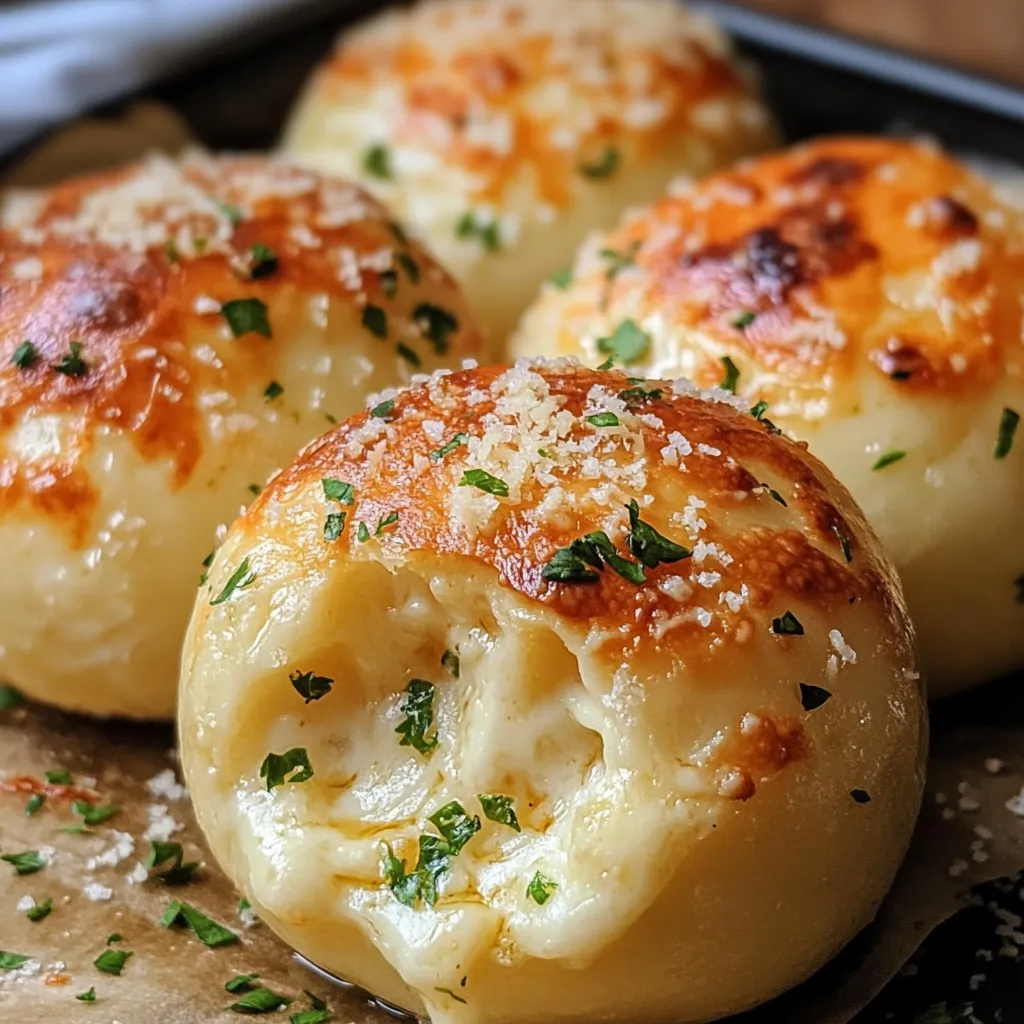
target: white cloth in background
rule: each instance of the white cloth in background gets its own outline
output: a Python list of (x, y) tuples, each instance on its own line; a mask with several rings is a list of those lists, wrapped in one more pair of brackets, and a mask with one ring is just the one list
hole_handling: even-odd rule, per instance
[(13, 3), (0, 1), (0, 154), (46, 127), (75, 116), (96, 105), (134, 91), (187, 61), (191, 55), (220, 40), (247, 33), (306, 5), (310, 0), (19, 0)]

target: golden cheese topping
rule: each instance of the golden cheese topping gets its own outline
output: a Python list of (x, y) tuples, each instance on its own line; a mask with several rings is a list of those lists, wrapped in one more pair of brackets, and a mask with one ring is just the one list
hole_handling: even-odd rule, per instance
[(723, 380), (720, 356), (730, 352), (740, 370), (759, 373), (762, 396), (771, 402), (801, 402), (811, 415), (848, 411), (860, 398), (859, 377), (869, 367), (902, 394), (943, 394), (977, 391), (1008, 373), (1020, 375), (1024, 254), (1024, 207), (933, 145), (895, 140), (839, 138), (804, 145), (680, 187), (582, 252), (568, 294), (550, 296), (563, 322), (558, 349), (574, 352), (579, 341), (589, 349), (604, 326), (628, 315), (657, 335), (662, 323), (694, 340), (693, 352), (682, 354), (672, 345), (651, 345), (635, 360), (655, 371), (688, 372), (704, 384)]
[(184, 768), (198, 818), (215, 854), (268, 925), (315, 963), (439, 1024), (504, 1024), (544, 1020), (557, 999), (564, 1022), (717, 1019), (768, 998), (813, 971), (872, 916), (909, 838), (920, 797), (924, 698), (896, 575), (848, 494), (803, 446), (781, 436), (727, 392), (585, 368), (572, 360), (441, 373), (370, 399), (370, 408), (305, 448), (230, 528), (198, 597), (184, 646), (179, 723)]
[[(642, 6), (627, 0), (579, 0), (559, 5), (540, 0), (440, 0), (386, 13), (340, 36), (336, 50), (315, 75), (287, 129), (283, 146), (295, 159), (360, 180), (422, 234), (464, 285), (478, 314), (500, 343), (541, 281), (565, 261), (588, 230), (610, 226), (626, 206), (654, 198), (675, 173), (702, 173), (764, 147), (772, 136), (769, 119), (735, 61), (728, 41), (714, 26), (671, 0), (651, 0)], [(508, 309), (500, 288), (513, 291), (519, 307)]]
[[(424, 279), (455, 294), (452, 279), (394, 224), (380, 205), (360, 189), (280, 162), (253, 158), (219, 160), (196, 154), (179, 163), (160, 156), (125, 170), (76, 180), (44, 192), (14, 194), (6, 200), (0, 225), (0, 431), (9, 431), (27, 417), (37, 420), (56, 413), (75, 423), (75, 439), (54, 460), (0, 460), (0, 505), (29, 501), (46, 513), (89, 511), (96, 500), (95, 489), (79, 470), (94, 431), (101, 427), (123, 430), (145, 460), (169, 459), (179, 488), (190, 476), (204, 449), (203, 393), (250, 388), (273, 379), (293, 309), (307, 297), (350, 304), (361, 312), (365, 331), (415, 369), (424, 361), (477, 351), (471, 325), (460, 323), (459, 310), (426, 303), (410, 306), (401, 299)], [(188, 343), (196, 331), (203, 342)]]
[[(771, 618), (789, 601), (805, 601), (833, 611), (855, 601), (876, 601), (893, 628), (905, 628), (900, 606), (891, 599), (892, 577), (870, 543), (863, 546), (861, 514), (804, 446), (780, 437), (725, 391), (699, 393), (687, 382), (644, 381), (616, 371), (589, 371), (570, 360), (550, 367), (526, 363), (439, 375), (415, 388), (384, 397), (383, 415), (364, 414), (339, 427), (309, 448), (263, 492), (241, 521), (261, 537), (269, 510), (288, 506), (303, 493), (320, 492), (322, 480), (342, 480), (354, 490), (335, 542), (319, 547), (320, 558), (365, 557), (364, 544), (409, 560), (420, 552), (465, 559), (494, 568), (502, 584), (603, 636), (611, 658), (629, 660), (635, 652), (696, 650), (727, 658), (730, 643), (749, 640), (758, 619)], [(595, 530), (604, 534), (622, 571), (600, 571), (565, 554)], [(676, 556), (645, 567), (630, 554), (646, 524), (672, 538)], [(551, 572), (561, 559), (575, 564), (568, 583)], [(325, 516), (335, 507), (321, 496)]]

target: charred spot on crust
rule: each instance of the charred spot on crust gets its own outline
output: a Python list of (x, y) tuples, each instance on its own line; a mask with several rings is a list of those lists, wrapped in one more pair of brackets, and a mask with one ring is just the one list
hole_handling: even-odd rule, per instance
[(878, 255), (876, 247), (860, 236), (857, 226), (851, 219), (832, 219), (823, 203), (788, 209), (775, 225), (757, 228), (729, 244), (713, 244), (695, 252), (684, 254), (679, 262), (682, 269), (721, 283), (724, 294), (714, 303), (725, 309), (738, 305), (760, 311), (784, 306), (790, 293), (798, 287), (812, 284), (823, 278), (849, 273), (861, 263)]
[(876, 349), (869, 354), (870, 359), (879, 369), (893, 380), (901, 382), (924, 379), (931, 371), (931, 364), (928, 358), (918, 346), (895, 338), (890, 341), (885, 349)]
[(977, 234), (979, 225), (976, 215), (964, 204), (948, 195), (941, 195), (930, 201), (930, 224), (939, 233), (951, 237), (968, 237)]
[(794, 185), (815, 184), (833, 187), (840, 187), (860, 180), (866, 174), (864, 165), (851, 159), (831, 156), (817, 158), (807, 165), (796, 170), (787, 179), (789, 183)]

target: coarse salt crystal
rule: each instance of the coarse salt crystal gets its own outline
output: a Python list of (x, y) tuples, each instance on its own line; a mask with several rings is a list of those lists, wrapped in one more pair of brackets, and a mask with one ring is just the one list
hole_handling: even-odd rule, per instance
[(113, 889), (96, 882), (90, 882), (82, 890), (83, 894), (90, 900), (100, 902), (110, 900), (113, 894)]
[(184, 798), (187, 793), (185, 786), (178, 782), (173, 770), (168, 768), (147, 781), (146, 786), (151, 796), (163, 798), (169, 800), (179, 800)]
[(195, 297), (193, 304), (194, 312), (201, 315), (216, 314), (221, 311), (221, 304), (210, 296), (204, 294), (200, 294)]

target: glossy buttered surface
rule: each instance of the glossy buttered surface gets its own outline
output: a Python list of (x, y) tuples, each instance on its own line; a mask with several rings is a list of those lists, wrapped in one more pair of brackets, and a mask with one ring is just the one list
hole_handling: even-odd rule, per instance
[(587, 241), (564, 288), (549, 286), (525, 316), (512, 343), (515, 353), (576, 354), (596, 364), (612, 353), (654, 375), (684, 374), (703, 384), (728, 383), (750, 404), (767, 401), (766, 416), (800, 439), (848, 486), (898, 565), (917, 630), (932, 694), (939, 696), (1024, 665), (1024, 636), (1018, 577), (1024, 572), (1024, 538), (1018, 523), (1024, 488), (1020, 446), (1014, 444), (1018, 413), (1024, 412), (1024, 208), (1019, 189), (992, 184), (928, 144), (892, 140), (826, 139), (747, 163), (674, 192), (626, 218), (613, 233)]
[(8, 195), (0, 219), (0, 676), (36, 698), (96, 714), (166, 717), (173, 715), (181, 637), (217, 526), (230, 520), (297, 448), (361, 405), (365, 391), (401, 382), (420, 366), (431, 368), (478, 353), (479, 341), (454, 282), (361, 190), (270, 159), (218, 159), (195, 154), (178, 162), (162, 158), (43, 191)]
[(896, 574), (848, 493), (805, 448), (778, 435), (725, 391), (699, 392), (685, 382), (644, 381), (563, 361), (441, 373), (370, 399), (371, 408), (307, 447), (230, 528), (198, 597), (185, 645), (179, 723), (183, 765), (201, 825), (217, 858), (270, 926), (314, 962), (436, 1022), (695, 1021), (721, 1016), (769, 998), (812, 972), (870, 920), (903, 854), (920, 801), (925, 705)]
[(728, 40), (716, 27), (671, 0), (574, 0), (569, 4), (532, 0), (437, 0), (390, 12), (341, 35), (334, 53), (315, 74), (285, 133), (284, 148), (293, 158), (362, 182), (419, 232), (465, 287), (470, 304), (489, 331), (495, 353), (543, 280), (566, 263), (587, 231), (610, 226), (625, 207), (653, 199), (675, 175), (704, 173), (766, 146), (772, 139), (769, 117), (734, 58)]

